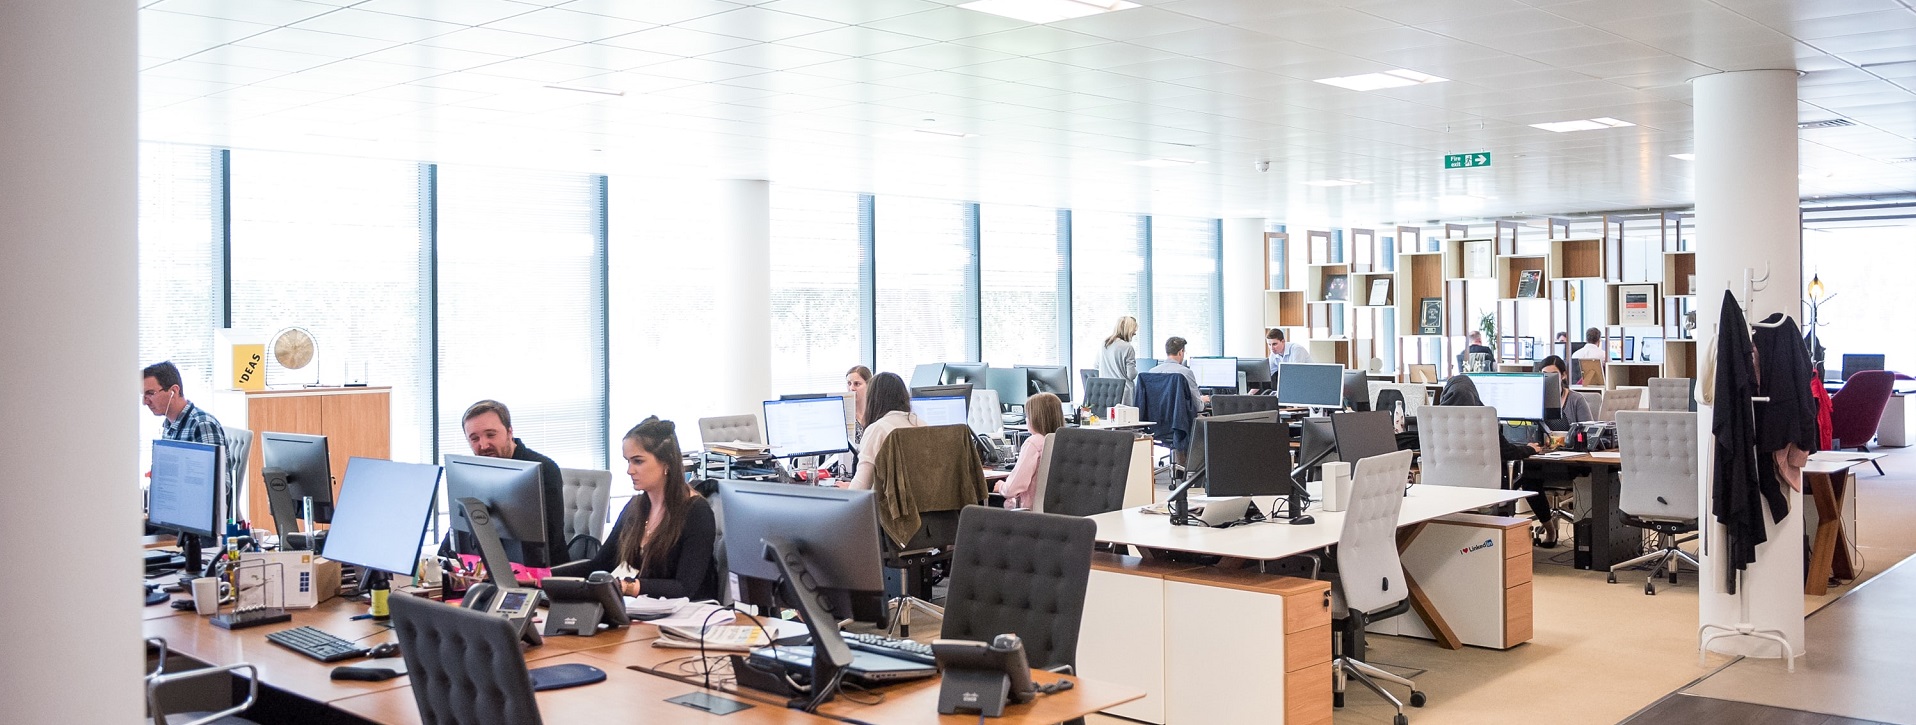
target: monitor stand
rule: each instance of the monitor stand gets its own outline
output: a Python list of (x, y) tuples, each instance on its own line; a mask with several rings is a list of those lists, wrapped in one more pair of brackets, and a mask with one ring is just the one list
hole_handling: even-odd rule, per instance
[[(297, 504), (292, 498), (287, 474), (277, 469), (267, 469), (262, 472), (271, 514), (273, 518), (282, 551), (301, 550), (319, 551), (322, 538), (316, 530), (312, 518), (312, 499), (304, 496)], [(303, 532), (311, 532), (304, 534), (303, 544), (300, 539)]]
[[(457, 503), (465, 509), (472, 534), (480, 546), (482, 561), (487, 570), (488, 582), (499, 592), (521, 588), (512, 572), (510, 557), (506, 554), (488, 506), (473, 497), (459, 498)], [(522, 622), (521, 639), (530, 646), (540, 646), (544, 640), (538, 629), (528, 619)], [(528, 590), (536, 594), (539, 590), (533, 589)]]
[(837, 621), (830, 612), (804, 559), (802, 547), (796, 542), (780, 538), (764, 539), (766, 558), (779, 568), (781, 582), (799, 610), (812, 640), (812, 667), (809, 696), (791, 701), (790, 706), (814, 713), (820, 705), (832, 699), (839, 686), (847, 667), (852, 663), (854, 655), (837, 629)]
[(1176, 526), (1193, 525), (1197, 521), (1191, 513), (1188, 497), (1190, 489), (1200, 481), (1204, 479), (1204, 475), (1201, 471), (1191, 476), (1172, 490), (1168, 499), (1171, 525)]

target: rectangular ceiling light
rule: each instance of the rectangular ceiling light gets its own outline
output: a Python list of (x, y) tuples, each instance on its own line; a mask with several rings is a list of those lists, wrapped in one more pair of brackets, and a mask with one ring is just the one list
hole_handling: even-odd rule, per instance
[(1671, 154), (1670, 157), (1681, 160), (1690, 161), (1695, 161), (1695, 153), (1679, 153), (1677, 154)]
[(1139, 7), (1136, 3), (1119, 0), (975, 0), (957, 7), (997, 15), (1036, 24), (1042, 24)]
[(1448, 79), (1408, 70), (1398, 69), (1383, 72), (1321, 79), (1317, 79), (1316, 82), (1357, 91), (1365, 91), (1424, 84), (1447, 82)]
[(1158, 158), (1129, 162), (1135, 165), (1150, 167), (1170, 167), (1192, 165), (1200, 163), (1199, 161), (1195, 160), (1179, 158)]
[(624, 96), (626, 91), (618, 89), (603, 87), (560, 84), (548, 84), (545, 88), (551, 89), (590, 93), (615, 96)]
[(976, 134), (950, 130), (933, 128), (917, 128), (913, 130), (918, 133), (947, 137), (958, 138), (968, 138), (976, 136)]
[(1629, 122), (1607, 117), (1601, 117), (1592, 119), (1531, 124), (1531, 127), (1559, 133), (1578, 131), (1635, 126)]
[(1321, 180), (1302, 182), (1306, 185), (1321, 187), (1340, 187), (1370, 184), (1371, 182), (1346, 178), (1344, 179)]

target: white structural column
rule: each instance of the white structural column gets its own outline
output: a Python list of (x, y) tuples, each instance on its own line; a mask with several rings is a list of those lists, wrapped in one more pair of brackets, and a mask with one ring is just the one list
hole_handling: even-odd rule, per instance
[(1230, 218), (1222, 222), (1224, 356), (1255, 358), (1264, 356), (1263, 323), (1264, 276), (1263, 267), (1265, 219), (1259, 218)]
[[(1800, 318), (1799, 301), (1802, 290), (1797, 131), (1797, 73), (1792, 70), (1752, 70), (1709, 75), (1694, 80), (1696, 204), (1699, 233), (1697, 247), (1697, 296), (1699, 344), (1712, 345), (1725, 289), (1742, 298), (1746, 270), (1768, 279), (1748, 302), (1745, 313), (1752, 323), (1777, 311)], [(1758, 560), (1747, 569), (1739, 596), (1724, 592), (1724, 568), (1729, 562), (1722, 538), (1709, 538), (1703, 546), (1700, 623), (1733, 626), (1747, 621), (1758, 628), (1780, 631), (1800, 655), (1803, 651), (1803, 513), (1797, 504), (1782, 522), (1770, 525), (1767, 542), (1757, 548)], [(1711, 410), (1701, 407), (1702, 510), (1709, 534), (1721, 534), (1712, 519)], [(1724, 653), (1780, 657), (1775, 643), (1749, 637), (1715, 639), (1710, 649)]]
[(717, 268), (722, 271), (722, 281), (712, 286), (716, 328), (714, 339), (720, 343), (701, 359), (712, 365), (725, 384), (716, 388), (720, 397), (712, 410), (732, 411), (758, 411), (762, 402), (772, 394), (770, 270), (770, 182), (762, 180), (722, 180), (716, 186), (714, 254)]
[(128, 723), (141, 719), (142, 657), (140, 614), (134, 586), (140, 579), (140, 492), (129, 472), (138, 466), (137, 255), (136, 9), (133, 3), (65, 0), (6, 0), (0, 3), (0, 372), (0, 436), (23, 445), (0, 476), (0, 547), (21, 565), (50, 556), (62, 563), (42, 575), (15, 571), (16, 615), (1, 647), (0, 694), (8, 722)]

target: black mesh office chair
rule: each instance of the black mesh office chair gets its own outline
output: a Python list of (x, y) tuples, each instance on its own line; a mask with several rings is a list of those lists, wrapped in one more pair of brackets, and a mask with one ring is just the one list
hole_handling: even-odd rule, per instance
[(1038, 476), (1040, 480), (1036, 511), (1073, 516), (1089, 516), (1122, 509), (1135, 438), (1131, 432), (1072, 428), (1057, 430), (1046, 444)]
[(1029, 663), (1036, 668), (1069, 673), (1074, 666), (1097, 524), (1084, 518), (971, 506), (961, 512), (941, 637), (988, 642), (998, 634), (1014, 633), (1023, 641)]
[(1213, 415), (1229, 415), (1277, 410), (1281, 407), (1277, 397), (1266, 395), (1213, 395), (1211, 401)]
[(392, 618), (423, 725), (540, 725), (541, 720), (534, 697), (533, 683), (520, 648), (519, 630), (505, 618), (411, 596), (390, 597)]

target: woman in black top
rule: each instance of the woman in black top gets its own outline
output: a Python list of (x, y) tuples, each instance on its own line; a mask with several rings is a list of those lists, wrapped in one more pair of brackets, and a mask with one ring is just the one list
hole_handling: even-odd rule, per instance
[(627, 433), (622, 442), (622, 453), (628, 465), (628, 474), (640, 495), (632, 497), (611, 529), (607, 542), (592, 559), (566, 565), (553, 573), (577, 577), (593, 571), (608, 571), (620, 577), (623, 595), (666, 598), (717, 599), (720, 580), (713, 561), (717, 529), (713, 508), (687, 484), (674, 424), (651, 416)]

